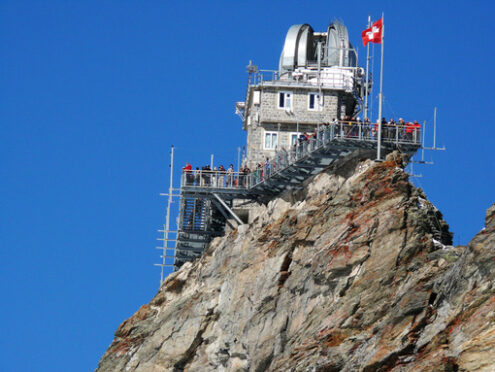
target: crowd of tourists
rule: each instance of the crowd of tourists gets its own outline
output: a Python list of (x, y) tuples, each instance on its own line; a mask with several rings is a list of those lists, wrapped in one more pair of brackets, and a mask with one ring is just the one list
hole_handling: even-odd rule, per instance
[[(268, 176), (278, 167), (282, 168), (293, 162), (298, 158), (299, 154), (305, 152), (304, 148), (307, 143), (310, 152), (312, 150), (311, 146), (317, 146), (319, 142), (324, 138), (353, 138), (373, 140), (377, 139), (380, 120), (373, 124), (368, 118), (363, 121), (358, 117), (354, 118), (347, 117), (342, 120), (333, 119), (331, 122), (323, 123), (311, 133), (305, 132), (300, 134), (297, 139), (288, 150), (283, 147), (277, 152), (274, 159), (267, 158), (263, 163), (258, 163), (251, 176), (252, 182), (256, 183)], [(396, 122), (392, 117), (389, 121), (382, 117), (381, 124), (381, 137), (383, 141), (392, 142), (396, 141), (418, 143), (421, 126), (416, 120), (407, 122), (401, 118)]]
[[(313, 139), (311, 138), (319, 139), (322, 134), (326, 131), (330, 133), (330, 137), (353, 138), (376, 140), (378, 136), (378, 132), (380, 121), (372, 122), (367, 118), (363, 120), (359, 117), (345, 117), (342, 121), (335, 118), (330, 122), (322, 123), (319, 130), (316, 130), (312, 133), (306, 133), (300, 134), (295, 145)], [(415, 119), (412, 123), (401, 118), (397, 121), (392, 118), (387, 121), (386, 118), (381, 118), (381, 136), (382, 140), (389, 141), (411, 142), (416, 143), (419, 141), (419, 133), (421, 126)]]
[(246, 177), (251, 171), (247, 166), (240, 169), (239, 173), (235, 172), (232, 163), (227, 169), (222, 165), (211, 169), (210, 165), (206, 165), (199, 168), (194, 169), (190, 163), (186, 162), (186, 166), (182, 168), (185, 179), (185, 184), (191, 186), (199, 186), (223, 188), (228, 187), (238, 187), (239, 185), (246, 186)]
[(266, 158), (265, 162), (257, 164), (257, 166), (252, 170), (247, 166), (242, 167), (238, 172), (234, 172), (233, 164), (230, 164), (229, 168), (225, 169), (223, 165), (221, 165), (212, 169), (209, 165), (194, 169), (190, 163), (186, 162), (186, 166), (182, 168), (184, 180), (186, 186), (191, 186), (227, 188), (232, 188), (241, 187), (245, 188), (252, 184), (257, 182), (263, 177), (268, 175), (271, 169), (276, 167), (276, 163)]

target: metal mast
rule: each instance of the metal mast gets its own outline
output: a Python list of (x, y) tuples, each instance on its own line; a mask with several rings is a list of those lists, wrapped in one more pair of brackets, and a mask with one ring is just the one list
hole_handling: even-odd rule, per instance
[[(163, 231), (164, 235), (163, 240), (163, 244), (162, 261), (161, 268), (160, 287), (164, 280), (164, 266), (170, 266), (166, 264), (167, 252), (169, 239), (170, 227), (170, 215), (171, 205), (173, 201), (173, 179), (174, 157), (174, 147), (173, 144), (171, 148), (170, 179), (167, 206), (166, 220)], [(175, 249), (174, 251), (174, 257), (175, 255)]]
[(435, 107), (434, 110), (434, 125), (433, 142), (433, 147), (435, 150), (436, 146), (436, 123), (437, 111), (437, 107)]
[(322, 108), (321, 105), (322, 99), (321, 78), (321, 41), (319, 41), (317, 45), (317, 58), (318, 72), (317, 79), (318, 91), (317, 104), (316, 102), (318, 109), (318, 116), (317, 129), (318, 137), (320, 134), (321, 112)]
[[(364, 119), (368, 119), (368, 98), (369, 90), (368, 92), (369, 86), (369, 63), (370, 57), (369, 55), (370, 43), (367, 43), (367, 50), (366, 69), (365, 98), (365, 106)], [(368, 28), (372, 27), (371, 26), (371, 18), (372, 17), (368, 16)]]
[(380, 82), (379, 105), (378, 122), (377, 155), (377, 160), (381, 160), (381, 141), (382, 127), (381, 123), (382, 119), (382, 115), (383, 93), (383, 67), (384, 45), (384, 37), (385, 31), (384, 33), (385, 28), (384, 21), (384, 15), (382, 12), (382, 23), (381, 46), (381, 57), (380, 78)]

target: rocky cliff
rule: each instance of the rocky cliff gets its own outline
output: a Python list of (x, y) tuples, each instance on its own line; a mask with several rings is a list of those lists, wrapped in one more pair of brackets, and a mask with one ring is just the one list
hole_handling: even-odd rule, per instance
[(403, 168), (404, 159), (394, 152), (382, 164), (352, 156), (307, 182), (303, 190), (290, 192), (260, 208), (258, 216), (252, 224), (243, 226), (212, 242), (202, 258), (169, 276), (155, 297), (118, 328), (113, 342), (100, 361), (98, 371), (492, 371), (495, 365), (495, 290), (492, 286), (495, 274), (495, 205), (488, 209), (485, 228), (466, 246), (451, 247), (452, 237), (440, 213), (426, 198), (422, 191), (411, 185)]

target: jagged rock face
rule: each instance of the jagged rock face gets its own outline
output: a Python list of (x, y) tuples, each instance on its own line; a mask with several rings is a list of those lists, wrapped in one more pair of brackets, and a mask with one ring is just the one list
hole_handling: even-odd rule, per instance
[(467, 247), (452, 247), (450, 233), (440, 214), (421, 192), (410, 184), (397, 154), (392, 154), (382, 163), (348, 161), (349, 174), (323, 173), (308, 182), (304, 190), (271, 201), (252, 224), (241, 226), (224, 237), (215, 239), (202, 258), (169, 276), (154, 299), (118, 328), (115, 339), (101, 360), (97, 371), (443, 371), (493, 371), (495, 364), (495, 299), (493, 287), (495, 256), (495, 205), (488, 211), (486, 226)]

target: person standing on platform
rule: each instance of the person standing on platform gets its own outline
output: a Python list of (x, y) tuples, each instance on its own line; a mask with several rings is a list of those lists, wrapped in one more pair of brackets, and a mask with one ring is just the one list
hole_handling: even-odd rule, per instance
[(212, 174), (212, 187), (214, 187), (216, 188), (218, 184), (218, 176), (217, 167), (214, 167)]
[(398, 125), (399, 139), (400, 140), (404, 139), (405, 127), (405, 122), (403, 118), (400, 118), (397, 125)]
[(196, 186), (200, 186), (200, 172), (199, 167), (195, 167), (197, 168), (194, 171), (194, 185)]
[(419, 134), (421, 126), (417, 121), (418, 120), (414, 120), (413, 127), (413, 142), (416, 143), (417, 143), (419, 138)]
[(188, 185), (192, 185), (193, 183), (194, 177), (192, 171), (192, 166), (187, 161), (185, 167), (183, 167), (183, 172), (185, 175), (185, 184)]
[(405, 126), (405, 135), (406, 141), (410, 142), (412, 141), (412, 137), (414, 128), (414, 124), (408, 121)]
[(225, 175), (226, 171), (223, 165), (220, 165), (218, 170), (219, 176), (218, 186), (221, 187), (225, 187)]
[(233, 164), (230, 164), (230, 165), (227, 171), (227, 187), (232, 187), (234, 186), (233, 181), (233, 177), (234, 173)]

